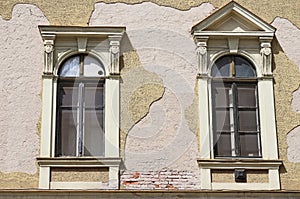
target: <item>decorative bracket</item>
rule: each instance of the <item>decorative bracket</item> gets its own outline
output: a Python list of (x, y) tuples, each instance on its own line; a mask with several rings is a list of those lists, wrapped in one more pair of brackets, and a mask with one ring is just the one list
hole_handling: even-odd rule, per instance
[(273, 38), (271, 37), (260, 37), (260, 44), (261, 48), (260, 52), (262, 57), (263, 71), (263, 75), (272, 75), (272, 57), (271, 42)]
[(110, 67), (109, 72), (110, 70), (110, 75), (118, 75), (120, 72), (119, 62), (120, 54), (120, 41), (122, 37), (120, 36), (109, 36), (110, 46), (109, 53), (110, 51)]
[(45, 49), (44, 56), (44, 74), (53, 74), (53, 58), (54, 44), (55, 36), (53, 35), (49, 36), (45, 36), (44, 43), (44, 51)]
[(203, 36), (205, 37), (196, 37), (197, 47), (197, 51), (196, 49), (198, 60), (198, 74), (201, 75), (207, 75), (207, 41), (209, 37)]

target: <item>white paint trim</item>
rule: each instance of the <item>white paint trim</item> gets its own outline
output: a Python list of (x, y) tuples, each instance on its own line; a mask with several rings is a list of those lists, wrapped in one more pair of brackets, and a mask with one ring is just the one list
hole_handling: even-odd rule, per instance
[[(56, 121), (57, 105), (56, 101), (57, 97), (57, 79), (56, 77), (53, 81), (53, 85), (52, 100), (53, 103), (52, 104), (53, 108), (52, 106), (52, 121)], [(55, 157), (55, 148), (56, 132), (56, 122), (52, 122), (52, 129), (51, 146), (51, 153), (50, 157)]]
[(224, 37), (228, 36), (243, 37), (261, 37), (259, 36), (268, 37), (274, 37), (274, 33), (272, 32), (266, 32), (254, 31), (240, 32), (236, 32), (218, 31), (204, 31), (202, 32), (198, 32), (194, 33), (194, 36), (220, 36)]
[(41, 143), (40, 156), (43, 157), (50, 157), (51, 151), (51, 143), (52, 115), (52, 103), (53, 105), (52, 97), (53, 83), (53, 79), (48, 77), (44, 77), (42, 81), (43, 81), (42, 101), (42, 115), (41, 134)]
[(210, 158), (211, 149), (210, 144), (211, 140), (210, 135), (209, 112), (209, 108), (208, 110), (209, 105), (208, 98), (208, 79), (206, 78), (198, 78), (198, 91), (199, 99), (202, 99), (200, 103), (199, 104), (199, 118), (200, 125), (199, 123), (200, 133), (200, 158)]
[(40, 167), (39, 170), (40, 168), (39, 176), (40, 174), (39, 184), (39, 188), (42, 189), (49, 189), (50, 175), (50, 167)]
[(278, 151), (276, 131), (275, 115), (275, 111), (273, 85), (273, 79), (264, 79), (258, 81), (258, 96), (259, 106), (260, 122), (262, 153), (262, 157), (265, 159), (278, 159)]
[(201, 189), (208, 189), (208, 190), (212, 189), (211, 178), (211, 174), (210, 169), (201, 168), (200, 170), (201, 180)]
[(260, 31), (262, 32), (275, 32), (275, 28), (272, 26), (266, 23), (255, 15), (235, 2), (231, 2), (221, 8), (216, 12), (215, 12), (211, 15), (199, 23), (195, 25), (192, 29), (193, 35), (197, 32), (202, 31), (209, 28), (209, 26), (210, 26), (224, 17), (224, 16), (232, 14), (234, 12), (238, 13), (239, 17), (244, 18), (245, 18), (246, 21), (250, 21), (258, 27), (264, 31)]
[(119, 79), (118, 77), (116, 78), (108, 78), (105, 83), (105, 137), (105, 157), (119, 157), (119, 98), (120, 100), (119, 93)]

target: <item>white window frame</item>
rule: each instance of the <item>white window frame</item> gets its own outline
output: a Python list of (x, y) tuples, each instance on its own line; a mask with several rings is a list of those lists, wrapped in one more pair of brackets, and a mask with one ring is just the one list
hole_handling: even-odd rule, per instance
[[(198, 65), (198, 79), (199, 113), (199, 118), (200, 134), (199, 138), (200, 148), (200, 156), (198, 162), (201, 174), (201, 189), (224, 189), (239, 190), (243, 189), (254, 190), (266, 190), (280, 189), (279, 174), (279, 168), (282, 163), (278, 158), (278, 151), (276, 131), (273, 84), (271, 43), (274, 36), (275, 28), (265, 22), (235, 2), (232, 1), (193, 27), (192, 32), (197, 45)], [(212, 104), (211, 77), (211, 69), (215, 61), (225, 55), (239, 55), (246, 58), (252, 63), (256, 70), (258, 81), (257, 85), (258, 89), (258, 97), (260, 121), (261, 145), (262, 158), (235, 158), (231, 159), (221, 158), (215, 158), (213, 152)], [(253, 183), (213, 183), (211, 177), (211, 169), (257, 169), (268, 170), (269, 176), (269, 182), (257, 184)], [(230, 31), (222, 29), (223, 24), (231, 20), (233, 18), (235, 22), (246, 23), (240, 25), (247, 30), (234, 30)], [(239, 42), (248, 38), (252, 39), (251, 48), (247, 49), (241, 49)], [(223, 43), (219, 46), (214, 44), (222, 39)], [(218, 30), (219, 25), (221, 28)]]
[[(120, 73), (119, 69), (120, 43), (125, 31), (125, 27), (69, 27), (47, 26), (39, 26), (40, 31), (45, 47), (45, 59), (42, 79), (43, 83), (42, 100), (42, 120), (40, 157), (37, 158), (40, 170), (39, 185), (39, 189), (45, 189), (58, 188), (59, 185), (63, 184), (62, 189), (119, 189), (119, 168), (121, 161), (119, 150), (119, 113), (120, 99), (119, 95)], [(105, 157), (55, 157), (56, 113), (57, 85), (59, 66), (72, 55), (86, 53), (91, 54), (98, 59), (104, 65), (105, 71), (105, 109), (106, 109), (104, 121), (105, 130)], [(109, 185), (105, 187), (101, 186), (101, 182), (51, 182), (51, 168), (56, 167), (72, 168), (77, 167), (109, 167)]]

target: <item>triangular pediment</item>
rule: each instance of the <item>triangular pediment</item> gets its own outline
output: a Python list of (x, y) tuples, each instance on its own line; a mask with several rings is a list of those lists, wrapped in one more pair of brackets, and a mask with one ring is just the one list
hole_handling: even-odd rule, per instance
[(198, 32), (238, 32), (242, 33), (251, 32), (258, 32), (275, 33), (275, 28), (270, 25), (237, 3), (232, 1), (209, 16), (205, 19), (194, 26), (193, 25), (192, 31), (193, 33)]

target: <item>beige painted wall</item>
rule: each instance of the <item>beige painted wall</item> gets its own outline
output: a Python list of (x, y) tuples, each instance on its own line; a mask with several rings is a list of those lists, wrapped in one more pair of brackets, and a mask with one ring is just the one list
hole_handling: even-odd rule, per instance
[[(156, 161), (156, 156), (150, 161), (140, 165), (132, 164), (141, 158), (136, 159), (131, 154), (142, 148), (132, 146), (139, 135), (139, 129), (144, 129), (153, 123), (160, 113), (155, 107), (162, 106), (166, 116), (163, 127), (172, 132), (171, 128), (173, 123), (178, 123), (178, 119), (174, 118), (167, 120), (174, 114), (180, 114), (185, 130), (173, 132), (189, 132), (188, 136), (183, 139), (181, 145), (188, 143), (190, 148), (175, 159), (165, 159), (159, 166), (166, 166), (170, 168), (182, 169), (187, 168), (196, 173), (197, 165), (190, 165), (188, 161), (194, 161), (197, 157), (197, 141), (196, 136), (198, 132), (196, 113), (190, 110), (197, 104), (195, 92), (195, 79), (191, 82), (187, 81), (188, 98), (171, 86), (182, 77), (185, 81), (196, 76), (195, 68), (190, 67), (196, 65), (194, 44), (189, 34), (189, 28), (219, 7), (226, 4), (229, 0), (212, 0), (205, 4), (200, 0), (196, 1), (154, 1), (142, 4), (137, 0), (129, 0), (119, 4), (114, 1), (106, 1), (95, 4), (96, 0), (84, 1), (66, 1), (18, 0), (0, 2), (1, 25), (0, 34), (0, 39), (2, 46), (0, 52), (1, 67), (0, 88), (1, 104), (10, 104), (0, 108), (0, 126), (1, 130), (0, 151), (0, 188), (36, 188), (38, 179), (35, 161), (39, 151), (39, 134), (37, 126), (41, 110), (40, 100), (41, 78), (43, 62), (43, 45), (36, 26), (49, 24), (56, 25), (125, 25), (128, 29), (131, 42), (133, 46), (123, 54), (124, 65), (122, 71), (123, 82), (121, 86), (121, 144), (122, 154), (128, 167), (133, 170), (140, 169), (147, 169), (147, 165)], [(300, 125), (299, 104), (295, 101), (300, 78), (299, 67), (299, 45), (295, 45), (299, 40), (300, 15), (298, 13), (300, 5), (296, 0), (264, 0), (258, 1), (238, 0), (236, 1), (277, 28), (276, 39), (274, 43), (274, 65), (276, 114), (280, 157), (284, 162), (281, 175), (282, 189), (300, 189), (300, 157), (295, 155), (297, 151), (297, 144), (294, 140), (299, 137), (300, 132), (293, 129)], [(154, 33), (144, 29), (148, 27), (172, 30), (174, 38), (161, 42), (162, 31), (157, 31), (156, 37), (148, 36)], [(165, 137), (158, 141), (152, 140), (154, 149), (158, 144), (173, 143)], [(188, 106), (182, 106), (179, 110), (171, 106), (177, 103), (184, 104), (186, 101)], [(150, 65), (153, 60), (158, 66), (166, 66), (167, 70)], [(147, 49), (147, 47), (155, 47), (155, 51)], [(132, 11), (133, 17), (125, 16)], [(185, 65), (189, 67), (183, 69), (179, 67)], [(175, 73), (175, 81), (170, 71)], [(183, 38), (181, 45), (177, 40)], [(100, 12), (102, 8), (106, 13)], [(139, 28), (142, 30), (133, 31)]]

